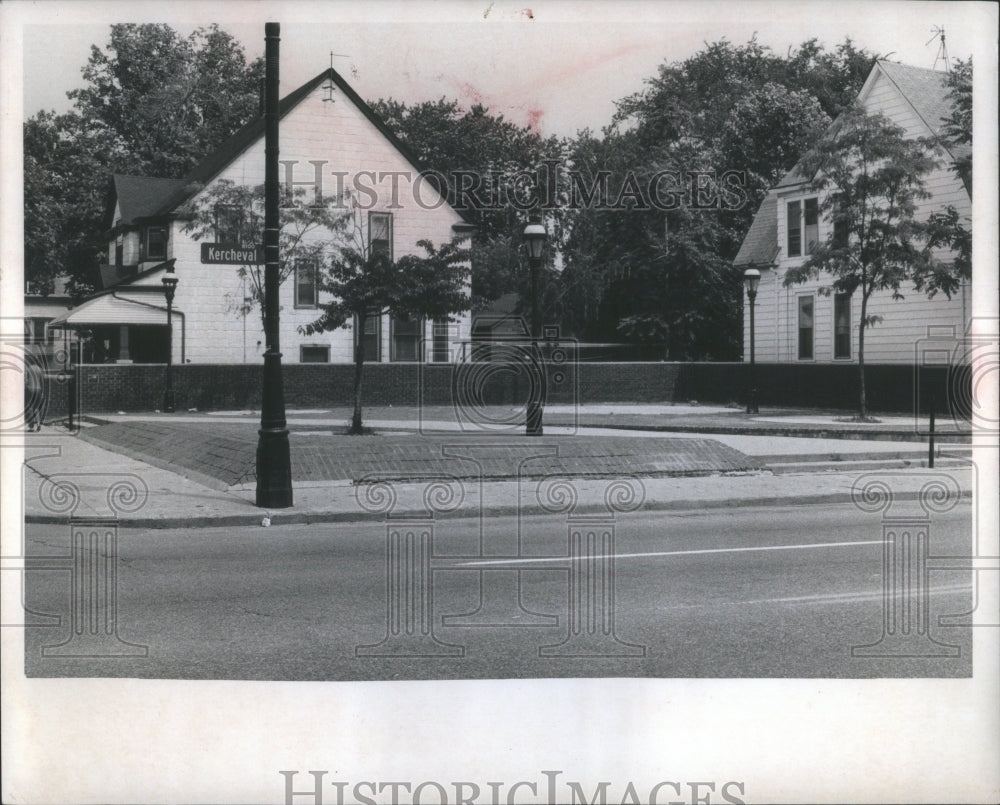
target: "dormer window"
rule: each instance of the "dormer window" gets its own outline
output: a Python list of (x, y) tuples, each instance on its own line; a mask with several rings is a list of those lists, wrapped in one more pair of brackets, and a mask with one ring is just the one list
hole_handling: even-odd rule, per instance
[(165, 226), (150, 226), (143, 229), (144, 241), (143, 247), (144, 259), (149, 260), (165, 260), (167, 257), (167, 231)]
[(787, 257), (803, 256), (803, 242), (805, 245), (805, 254), (811, 254), (818, 241), (818, 223), (819, 215), (817, 198), (810, 198), (800, 201), (795, 201), (787, 203)]

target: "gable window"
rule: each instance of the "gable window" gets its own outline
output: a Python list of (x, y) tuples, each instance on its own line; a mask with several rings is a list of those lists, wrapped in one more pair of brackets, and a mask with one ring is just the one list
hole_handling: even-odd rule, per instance
[(798, 297), (798, 360), (813, 360), (814, 297), (811, 295)]
[[(360, 336), (364, 342), (364, 355), (366, 361), (377, 362), (381, 361), (381, 316), (376, 312), (366, 317), (364, 331)], [(357, 344), (359, 334), (358, 319), (355, 315), (353, 330), (355, 347)]]
[(330, 346), (326, 345), (300, 345), (300, 363), (329, 363)]
[[(833, 224), (833, 244), (835, 248), (846, 248), (849, 242), (848, 221), (845, 217), (846, 213), (840, 211), (840, 205), (839, 203), (834, 206), (832, 213), (834, 217)], [(838, 194), (838, 202), (840, 197)]]
[(818, 242), (818, 201), (815, 197), (804, 200), (804, 237), (806, 254), (811, 254)]
[(420, 350), (422, 331), (422, 320), (418, 317), (409, 317), (394, 314), (391, 320), (392, 332), (392, 340), (391, 361), (407, 361), (414, 362), (420, 360)]
[(381, 254), (387, 256), (391, 261), (393, 257), (392, 242), (392, 213), (369, 212), (369, 251), (372, 256)]
[(317, 263), (313, 261), (297, 261), (295, 265), (295, 308), (315, 308), (318, 303), (318, 270)]
[(795, 201), (787, 203), (787, 255), (790, 257), (801, 255), (801, 202)]
[(849, 359), (851, 355), (851, 295), (844, 293), (836, 293), (834, 299), (834, 359)]
[(233, 246), (240, 246), (243, 242), (243, 208), (233, 205), (220, 205), (215, 206), (215, 241), (216, 245)]
[(812, 253), (818, 241), (818, 229), (819, 211), (817, 198), (810, 198), (800, 201), (795, 201), (787, 203), (787, 257), (794, 257)]
[(145, 259), (152, 260), (156, 259), (161, 260), (165, 260), (167, 256), (167, 232), (166, 227), (160, 226), (151, 226), (144, 229), (144, 253)]

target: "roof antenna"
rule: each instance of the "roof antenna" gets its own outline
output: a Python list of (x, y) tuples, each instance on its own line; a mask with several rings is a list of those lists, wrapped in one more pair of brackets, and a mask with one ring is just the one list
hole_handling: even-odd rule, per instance
[(333, 96), (335, 89), (332, 76), (333, 66), (333, 60), (335, 56), (340, 57), (347, 58), (346, 54), (337, 54), (330, 50), (330, 75), (328, 76), (326, 84), (322, 88), (326, 93), (326, 97), (322, 98), (324, 102), (335, 102)]
[(943, 62), (946, 72), (950, 72), (950, 64), (946, 44), (945, 30), (943, 26), (934, 26), (932, 29), (933, 37), (924, 44), (929, 44), (936, 39), (940, 39), (940, 43), (932, 69), (936, 69), (939, 61)]

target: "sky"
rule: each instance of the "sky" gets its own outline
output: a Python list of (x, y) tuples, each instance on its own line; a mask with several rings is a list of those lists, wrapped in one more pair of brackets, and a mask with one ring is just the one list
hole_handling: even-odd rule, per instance
[(934, 29), (944, 27), (949, 55), (966, 59), (983, 38), (984, 3), (886, 2), (846, 3), (794, 2), (600, 2), (388, 3), (312, 3), (204, 2), (155, 3), (33, 2), (14, 0), (13, 9), (23, 22), (23, 114), (27, 117), (41, 109), (68, 110), (66, 92), (82, 84), (81, 70), (93, 45), (105, 46), (111, 22), (167, 22), (183, 33), (215, 21), (242, 42), (250, 58), (263, 53), (263, 22), (280, 21), (282, 96), (328, 67), (334, 51), (333, 66), (368, 100), (391, 97), (408, 102), (454, 97), (465, 107), (477, 102), (519, 124), (532, 125), (544, 134), (571, 135), (586, 127), (598, 132), (611, 121), (616, 101), (642, 89), (644, 80), (656, 75), (658, 65), (683, 59), (722, 37), (738, 45), (754, 37), (780, 54), (814, 37), (831, 49), (849, 36), (860, 47), (915, 66), (932, 68), (940, 48)]

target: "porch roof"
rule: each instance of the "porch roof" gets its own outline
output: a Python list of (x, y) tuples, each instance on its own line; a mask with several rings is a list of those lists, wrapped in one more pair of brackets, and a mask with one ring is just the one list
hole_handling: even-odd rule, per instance
[[(49, 324), (49, 328), (73, 329), (98, 325), (167, 325), (167, 312), (165, 302), (162, 301), (162, 292), (158, 293), (159, 304), (153, 301), (152, 295), (141, 294), (124, 295), (121, 291), (95, 297), (53, 319)], [(149, 300), (134, 298), (138, 296), (150, 296)], [(183, 315), (179, 310), (173, 312)]]

